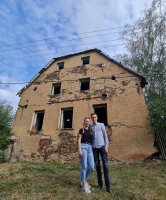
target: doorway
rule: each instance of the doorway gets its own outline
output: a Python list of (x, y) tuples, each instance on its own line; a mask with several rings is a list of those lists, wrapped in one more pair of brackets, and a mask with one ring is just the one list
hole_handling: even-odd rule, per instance
[(98, 122), (104, 123), (106, 127), (108, 125), (107, 118), (107, 104), (99, 104), (97, 105), (93, 105), (94, 111), (97, 115), (98, 117)]

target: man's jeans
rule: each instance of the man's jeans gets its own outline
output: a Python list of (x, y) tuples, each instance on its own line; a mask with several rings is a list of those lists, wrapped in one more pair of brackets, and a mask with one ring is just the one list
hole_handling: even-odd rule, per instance
[(104, 174), (104, 176), (106, 188), (110, 188), (109, 172), (108, 167), (108, 163), (107, 154), (105, 152), (105, 146), (100, 147), (102, 148), (93, 148), (94, 159), (96, 167), (97, 174), (98, 180), (98, 185), (101, 189), (103, 187), (102, 176), (100, 162), (99, 155), (99, 153), (102, 159)]
[(86, 181), (93, 171), (94, 169), (94, 159), (92, 149), (92, 145), (83, 143), (81, 145), (82, 152), (83, 154), (81, 158), (80, 159), (81, 165), (81, 169), (80, 178), (81, 182), (84, 181)]

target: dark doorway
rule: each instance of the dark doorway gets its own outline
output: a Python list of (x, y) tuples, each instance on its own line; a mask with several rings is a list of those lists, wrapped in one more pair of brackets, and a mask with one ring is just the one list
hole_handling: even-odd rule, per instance
[(39, 111), (41, 112), (36, 112), (36, 120), (35, 127), (36, 131), (41, 131), (42, 130), (44, 115), (44, 111)]
[(64, 109), (63, 112), (63, 119), (62, 128), (72, 128), (73, 114), (73, 109), (72, 108), (70, 109)]
[(105, 104), (99, 105), (101, 104), (97, 105), (92, 106), (94, 107), (94, 111), (98, 116), (98, 122), (104, 123), (106, 127), (108, 125), (107, 120), (107, 105)]

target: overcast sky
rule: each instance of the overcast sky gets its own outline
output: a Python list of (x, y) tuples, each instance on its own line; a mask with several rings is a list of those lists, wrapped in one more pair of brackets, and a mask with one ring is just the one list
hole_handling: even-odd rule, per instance
[[(113, 57), (117, 54), (125, 52), (120, 35), (125, 24), (133, 24), (141, 15), (141, 11), (151, 4), (151, 0), (67, 0), (0, 0), (0, 62), (0, 83), (18, 83), (27, 82), (53, 58), (59, 56), (76, 52), (92, 48), (99, 48), (105, 53)], [(0, 100), (6, 100), (12, 104), (16, 110), (19, 98), (16, 94), (26, 84), (0, 84)]]

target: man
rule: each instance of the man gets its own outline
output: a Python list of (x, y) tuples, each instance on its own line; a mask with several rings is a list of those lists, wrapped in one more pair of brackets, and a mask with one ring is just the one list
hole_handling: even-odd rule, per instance
[(106, 188), (106, 191), (110, 193), (114, 196), (114, 195), (111, 188), (109, 176), (108, 163), (108, 157), (107, 159), (109, 141), (108, 140), (107, 134), (105, 129), (105, 125), (102, 123), (97, 122), (98, 117), (97, 114), (93, 113), (92, 112), (91, 117), (92, 123), (91, 128), (93, 135), (93, 149), (94, 159), (96, 167), (98, 181), (98, 185), (101, 190), (103, 187), (102, 176), (100, 164), (99, 155), (101, 156), (103, 165), (104, 176)]

